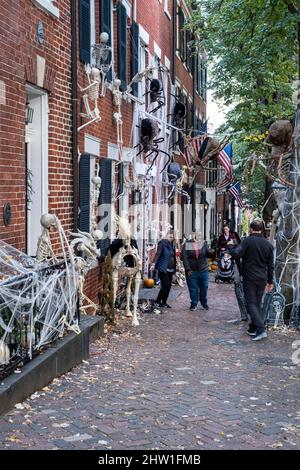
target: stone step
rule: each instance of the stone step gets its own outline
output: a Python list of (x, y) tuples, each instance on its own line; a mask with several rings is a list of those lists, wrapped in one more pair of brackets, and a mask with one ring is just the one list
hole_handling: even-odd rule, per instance
[(49, 384), (55, 378), (65, 373), (89, 357), (89, 347), (91, 343), (104, 334), (104, 317), (100, 316), (82, 316), (80, 323), (81, 330), (80, 334), (71, 333), (56, 342), (48, 348), (43, 351), (31, 361), (21, 368), (18, 374), (14, 373), (4, 379), (0, 384), (0, 414), (10, 409), (17, 403), (21, 402), (33, 393)]

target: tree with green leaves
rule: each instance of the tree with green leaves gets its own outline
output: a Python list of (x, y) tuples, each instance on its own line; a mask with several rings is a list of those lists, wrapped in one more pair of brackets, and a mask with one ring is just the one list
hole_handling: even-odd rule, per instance
[[(202, 1), (190, 1), (194, 10), (189, 26), (200, 40), (195, 42), (195, 47), (206, 55), (210, 68), (209, 86), (212, 90), (216, 99), (230, 109), (226, 117), (226, 124), (218, 131), (231, 133), (236, 157), (235, 162), (239, 167), (239, 173), (244, 164), (245, 160), (253, 154), (261, 155), (267, 152), (262, 138), (272, 122), (278, 119), (293, 119), (296, 107), (295, 101), (298, 59), (297, 24), (298, 20), (297, 5), (291, 0), (200, 0)], [(263, 197), (268, 197), (268, 191), (262, 184), (262, 171), (256, 170), (251, 177), (251, 190), (247, 197), (259, 210)], [(259, 193), (255, 197), (252, 190)]]

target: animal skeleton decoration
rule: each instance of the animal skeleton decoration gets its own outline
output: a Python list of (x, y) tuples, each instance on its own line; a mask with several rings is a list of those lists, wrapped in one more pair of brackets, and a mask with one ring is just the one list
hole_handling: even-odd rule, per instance
[[(82, 98), (85, 108), (86, 113), (81, 113), (81, 116), (89, 118), (89, 121), (80, 126), (77, 131), (79, 131), (94, 122), (98, 122), (101, 120), (100, 111), (98, 107), (99, 91), (100, 84), (101, 80), (101, 74), (99, 69), (95, 67), (91, 67), (88, 63), (85, 68), (89, 84), (86, 88), (80, 89), (83, 94)], [(92, 103), (94, 109), (91, 109), (90, 102)]]
[[(116, 215), (116, 222), (118, 226), (119, 237), (120, 237), (123, 246), (112, 257), (112, 261), (113, 295), (113, 304), (115, 304), (119, 275), (125, 275), (127, 280), (126, 287), (126, 317), (132, 317), (132, 326), (138, 326), (139, 324), (137, 310), (139, 291), (141, 281), (142, 261), (138, 253), (138, 249), (131, 244), (131, 227), (127, 220)], [(131, 290), (133, 281), (134, 283), (133, 306), (133, 310), (132, 313), (130, 307), (131, 303)]]
[(97, 242), (102, 239), (103, 235), (102, 231), (98, 230), (94, 230), (91, 234), (78, 230), (78, 233), (71, 233), (69, 234), (75, 238), (70, 243), (70, 248), (74, 255), (75, 263), (75, 267), (78, 274), (78, 283), (77, 285), (78, 291), (79, 309), (81, 313), (86, 313), (86, 310), (90, 310), (93, 315), (97, 313), (100, 307), (84, 294), (84, 282), (86, 273), (90, 269), (92, 262), (96, 261), (99, 256), (100, 258), (100, 251), (97, 247)]

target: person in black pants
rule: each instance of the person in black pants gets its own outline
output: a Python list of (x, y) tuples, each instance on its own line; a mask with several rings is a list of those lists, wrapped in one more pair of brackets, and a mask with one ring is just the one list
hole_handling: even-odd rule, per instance
[(158, 295), (156, 302), (157, 306), (161, 308), (171, 308), (167, 301), (171, 288), (173, 275), (176, 270), (176, 253), (174, 241), (174, 237), (172, 232), (170, 232), (166, 239), (162, 239), (158, 244), (157, 251), (155, 256), (154, 261), (151, 266), (152, 272), (155, 268), (158, 272), (159, 278), (161, 282), (161, 288)]
[(244, 293), (247, 311), (251, 319), (251, 323), (249, 326), (248, 333), (254, 341), (258, 341), (267, 337), (264, 321), (261, 309), (261, 302), (265, 289), (270, 293), (273, 289), (274, 263), (273, 245), (264, 238), (264, 223), (260, 220), (254, 220), (250, 225), (250, 236), (242, 240), (242, 244), (235, 248), (232, 247), (233, 243), (231, 240), (227, 245), (233, 258), (242, 258), (242, 272)]

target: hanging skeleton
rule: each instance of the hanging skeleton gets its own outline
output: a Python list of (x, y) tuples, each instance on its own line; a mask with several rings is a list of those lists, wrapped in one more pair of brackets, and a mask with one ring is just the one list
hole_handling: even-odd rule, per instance
[(181, 167), (177, 162), (171, 162), (168, 167), (167, 171), (168, 181), (168, 186), (172, 190), (169, 192), (168, 199), (169, 199), (176, 194), (180, 194), (186, 197), (188, 201), (188, 206), (190, 203), (190, 195), (183, 189), (183, 185), (186, 178), (186, 166)]
[(112, 58), (111, 56), (112, 52), (112, 48), (108, 45), (109, 39), (109, 35), (104, 32), (100, 34), (100, 43), (92, 45), (92, 56), (100, 73), (100, 77), (101, 87), (100, 96), (103, 97), (105, 96), (107, 87), (107, 73), (111, 70), (112, 66)]
[[(83, 93), (82, 99), (84, 104), (85, 109), (85, 113), (81, 113), (81, 116), (85, 117), (89, 119), (89, 121), (79, 127), (78, 130), (79, 131), (94, 122), (98, 122), (101, 120), (100, 111), (98, 107), (99, 91), (100, 84), (101, 80), (101, 75), (99, 69), (95, 67), (91, 68), (89, 64), (85, 67), (89, 85), (85, 88), (81, 89), (81, 93)], [(91, 104), (93, 107), (92, 109)]]
[(117, 135), (118, 155), (120, 161), (122, 159), (123, 147), (123, 123), (121, 110), (122, 98), (122, 93), (120, 90), (121, 82), (119, 79), (115, 79), (113, 83), (113, 87), (112, 91), (113, 97), (113, 102), (116, 107), (117, 107), (118, 111), (113, 114), (114, 121), (116, 122), (117, 128)]

